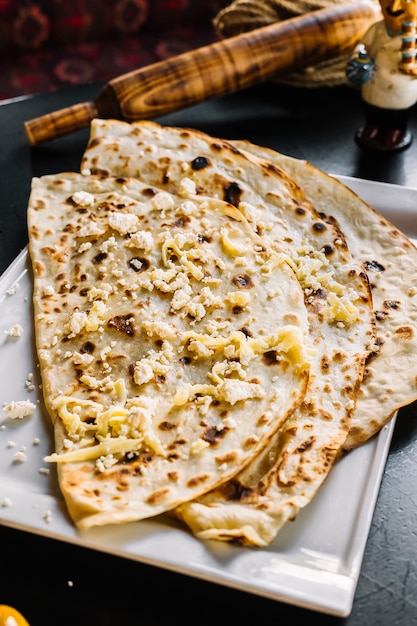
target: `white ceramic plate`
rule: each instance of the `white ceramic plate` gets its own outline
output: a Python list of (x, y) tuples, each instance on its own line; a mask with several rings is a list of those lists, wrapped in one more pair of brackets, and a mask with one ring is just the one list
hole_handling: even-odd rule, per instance
[[(272, 544), (264, 549), (249, 549), (220, 542), (201, 542), (180, 525), (164, 516), (126, 525), (98, 528), (79, 534), (67, 516), (65, 505), (57, 485), (54, 467), (46, 474), (43, 457), (52, 451), (51, 426), (42, 404), (32, 325), (32, 278), (27, 252), (23, 251), (0, 279), (0, 400), (3, 404), (19, 400), (29, 400), (38, 406), (32, 417), (7, 422), (0, 413), (0, 523), (17, 528), (117, 555), (295, 605), (339, 616), (347, 616), (351, 610), (365, 546), (390, 443), (394, 422), (385, 427), (375, 439), (348, 455), (333, 468), (325, 484), (310, 505), (300, 513), (296, 521), (286, 525)], [(362, 180), (338, 177), (404, 231), (410, 238), (417, 237), (417, 190), (388, 184), (372, 183)], [(14, 323), (23, 326), (23, 336), (13, 339), (6, 333)], [(30, 390), (26, 381), (33, 376), (34, 389)], [(16, 454), (24, 453), (25, 461), (15, 461)]]

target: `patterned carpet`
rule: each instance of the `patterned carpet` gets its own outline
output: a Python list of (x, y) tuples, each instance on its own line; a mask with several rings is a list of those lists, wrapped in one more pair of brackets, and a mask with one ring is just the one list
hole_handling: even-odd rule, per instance
[(217, 38), (211, 21), (220, 9), (228, 4), (225, 0), (136, 0), (39, 0), (0, 0), (0, 99), (17, 97), (27, 94), (44, 93), (66, 87), (98, 81), (105, 81), (137, 68), (212, 42)]

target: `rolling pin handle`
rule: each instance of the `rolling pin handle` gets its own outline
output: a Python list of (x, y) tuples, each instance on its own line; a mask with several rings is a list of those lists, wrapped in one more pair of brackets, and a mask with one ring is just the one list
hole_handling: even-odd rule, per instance
[(29, 142), (33, 147), (51, 139), (60, 137), (74, 131), (88, 127), (92, 119), (99, 116), (95, 102), (82, 102), (34, 119), (25, 122), (24, 126), (26, 135)]
[(353, 2), (342, 3), (253, 30), (176, 56), (127, 73), (108, 82), (95, 101), (75, 105), (25, 123), (26, 134), (32, 146), (88, 126), (94, 117), (121, 119), (129, 122), (161, 116), (191, 105), (272, 79), (279, 73), (298, 70), (307, 65), (317, 63), (352, 49), (365, 32), (381, 13), (370, 0), (357, 0)]

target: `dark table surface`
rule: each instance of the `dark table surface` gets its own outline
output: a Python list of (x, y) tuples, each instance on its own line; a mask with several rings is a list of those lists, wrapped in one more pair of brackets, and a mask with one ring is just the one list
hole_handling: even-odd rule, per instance
[[(129, 624), (160, 626), (170, 623), (192, 624), (267, 623), (287, 624), (296, 622), (324, 626), (411, 626), (417, 623), (417, 408), (412, 404), (399, 412), (367, 543), (352, 612), (348, 618), (340, 618), (311, 611), (165, 570), (0, 525), (0, 604), (9, 604), (19, 609), (33, 626), (76, 624), (98, 626)], [(417, 187), (417, 114), (413, 112), (409, 125), (416, 139), (410, 148), (397, 154), (365, 154), (354, 142), (355, 131), (363, 122), (362, 102), (357, 92), (345, 87), (311, 90), (269, 84), (211, 101), (159, 119), (163, 123), (194, 127), (223, 138), (245, 138), (295, 157), (305, 159), (328, 172)], [(94, 99), (100, 86), (90, 85), (67, 91), (0, 103), (0, 272), (4, 271), (27, 242), (26, 209), (32, 176), (69, 170), (77, 172), (89, 132), (83, 130), (36, 148), (29, 148), (23, 129), (23, 121), (75, 103)]]

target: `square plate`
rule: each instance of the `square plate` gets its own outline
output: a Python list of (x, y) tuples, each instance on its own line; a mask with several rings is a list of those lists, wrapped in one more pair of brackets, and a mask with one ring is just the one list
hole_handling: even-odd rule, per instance
[[(0, 278), (0, 346), (2, 357), (0, 364), (0, 386), (2, 403), (27, 399), (38, 406), (32, 417), (11, 421), (0, 418), (0, 523), (23, 530), (113, 554), (298, 606), (338, 616), (347, 616), (351, 610), (365, 547), (394, 426), (394, 419), (374, 439), (352, 452), (335, 465), (325, 483), (311, 503), (301, 512), (293, 523), (288, 523), (267, 548), (252, 549), (214, 541), (199, 541), (176, 521), (164, 516), (127, 524), (96, 528), (83, 533), (77, 531), (68, 516), (53, 467), (49, 472), (42, 458), (53, 450), (52, 428), (42, 402), (32, 323), (32, 277), (29, 257), (25, 249)], [(417, 237), (417, 190), (390, 184), (377, 183), (339, 176), (340, 180), (349, 186), (411, 238)], [(14, 323), (22, 325), (23, 335), (17, 339), (6, 334)]]

